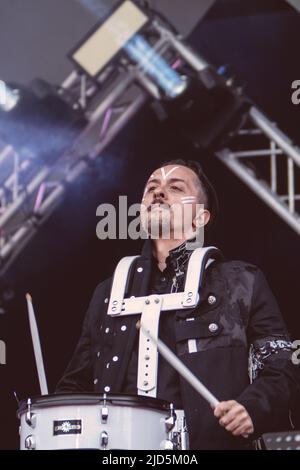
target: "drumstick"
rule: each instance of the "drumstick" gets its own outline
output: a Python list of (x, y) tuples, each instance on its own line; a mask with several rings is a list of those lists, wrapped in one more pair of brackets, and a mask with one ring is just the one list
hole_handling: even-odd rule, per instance
[(155, 339), (149, 331), (145, 329), (145, 328), (140, 321), (140, 327), (144, 333), (144, 334), (148, 336), (155, 345), (160, 353), (173, 368), (209, 403), (212, 408), (215, 408), (220, 402), (202, 383), (177, 357), (160, 339)]
[(36, 364), (37, 369), (38, 373), (39, 382), (41, 393), (41, 395), (48, 395), (48, 390), (45, 372), (43, 359), (38, 330), (31, 297), (30, 294), (26, 294), (26, 297), (30, 328), (33, 345)]
[[(145, 328), (140, 321), (136, 325), (142, 329), (142, 330), (150, 339), (156, 346), (159, 352), (176, 371), (208, 402), (210, 406), (214, 409), (220, 402), (202, 383), (177, 357), (159, 338), (156, 340), (149, 331), (145, 329)], [(247, 438), (249, 437), (246, 433), (241, 437)]]

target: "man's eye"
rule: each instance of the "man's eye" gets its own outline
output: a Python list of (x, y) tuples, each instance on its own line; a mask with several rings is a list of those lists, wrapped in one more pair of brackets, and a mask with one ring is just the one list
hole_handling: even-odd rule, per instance
[(150, 192), (156, 189), (156, 187), (154, 186), (152, 186), (148, 188), (147, 191), (148, 192)]
[(179, 191), (183, 191), (183, 189), (177, 186), (171, 186), (171, 190), (172, 189)]

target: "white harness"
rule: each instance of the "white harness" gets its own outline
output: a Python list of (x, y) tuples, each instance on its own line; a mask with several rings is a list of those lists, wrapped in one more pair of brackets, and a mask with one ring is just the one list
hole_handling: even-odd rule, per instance
[[(156, 294), (147, 296), (124, 298), (129, 272), (132, 264), (139, 256), (126, 257), (120, 260), (116, 268), (114, 275), (107, 315), (114, 317), (119, 317), (127, 315), (141, 314), (141, 320), (145, 329), (149, 331), (154, 338), (158, 339), (159, 322), (161, 312), (165, 311), (185, 309), (190, 309), (196, 307), (199, 301), (199, 287), (204, 270), (215, 260), (212, 257), (208, 258), (209, 252), (218, 250), (214, 247), (196, 248), (189, 258), (184, 291), (175, 293), (165, 294)], [(137, 383), (138, 395), (153, 397), (157, 396), (158, 351), (154, 344), (144, 332), (140, 328), (139, 339), (138, 372)]]

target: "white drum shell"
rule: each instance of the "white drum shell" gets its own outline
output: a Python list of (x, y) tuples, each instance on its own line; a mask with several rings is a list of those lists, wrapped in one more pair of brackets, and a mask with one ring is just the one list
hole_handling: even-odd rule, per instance
[[(20, 413), (20, 449), (26, 449), (26, 439), (31, 435), (34, 448), (38, 450), (88, 449), (150, 450), (159, 450), (168, 437), (165, 428), (165, 419), (168, 415), (168, 411), (154, 409), (146, 407), (111, 404), (109, 402), (105, 405), (108, 410), (108, 417), (106, 423), (101, 422), (101, 409), (105, 406), (101, 403), (93, 404), (43, 406), (39, 407), (38, 402), (31, 407), (31, 412), (33, 416), (32, 425), (26, 423), (26, 412)], [(54, 436), (54, 422), (71, 423), (78, 419), (81, 423), (81, 432), (76, 434), (64, 433)], [(108, 442), (106, 447), (101, 447), (101, 436), (103, 432), (107, 432)]]

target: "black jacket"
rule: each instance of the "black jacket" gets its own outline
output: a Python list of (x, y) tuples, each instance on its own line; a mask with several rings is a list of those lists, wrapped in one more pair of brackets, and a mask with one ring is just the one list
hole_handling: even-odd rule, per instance
[[(235, 399), (246, 407), (254, 423), (255, 438), (263, 433), (289, 428), (288, 415), (291, 385), (287, 364), (291, 356), (291, 344), (276, 301), (261, 270), (254, 265), (240, 261), (217, 260), (206, 269), (200, 292), (200, 301), (195, 309), (174, 312), (174, 325), (178, 356), (220, 400)], [(104, 387), (112, 393), (121, 393), (137, 331), (136, 324), (139, 315), (132, 315), (128, 317), (112, 318), (106, 314), (112, 279), (108, 279), (97, 286), (91, 301), (83, 324), (82, 333), (71, 361), (57, 387), (56, 392), (104, 392)], [(234, 437), (219, 425), (209, 405), (181, 378), (181, 393), (188, 424), (191, 449), (222, 449), (245, 448), (250, 444), (246, 439)], [(135, 262), (131, 272), (131, 281), (128, 286), (128, 295), (146, 296), (151, 266), (151, 255), (148, 247)], [(197, 352), (188, 353), (188, 339), (196, 339)], [(216, 297), (213, 303), (207, 301), (210, 296)], [(219, 328), (208, 328), (213, 322)], [(194, 321), (185, 321), (190, 317), (195, 317)], [(120, 359), (115, 362), (111, 359), (115, 356)], [(250, 385), (249, 370), (253, 381)]]

